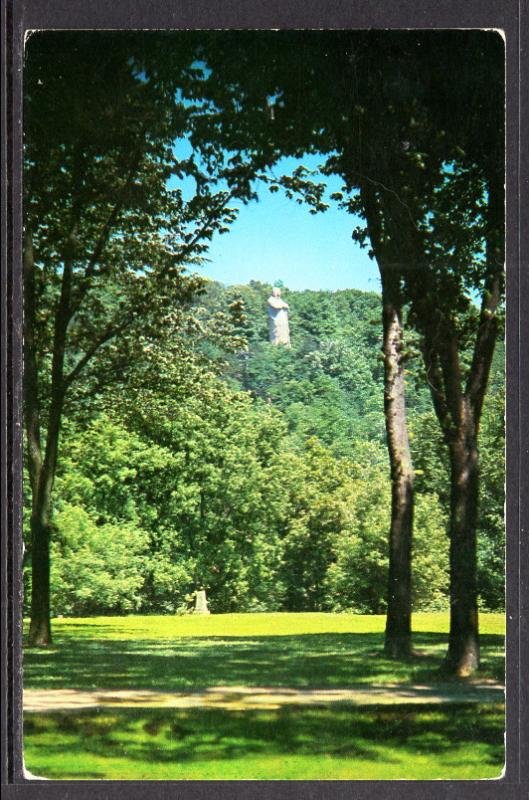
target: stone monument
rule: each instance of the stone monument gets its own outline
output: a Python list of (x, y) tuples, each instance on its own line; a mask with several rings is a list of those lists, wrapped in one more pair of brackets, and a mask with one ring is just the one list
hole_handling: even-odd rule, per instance
[(288, 310), (289, 306), (281, 297), (281, 289), (277, 286), (273, 287), (272, 294), (268, 299), (269, 340), (271, 344), (290, 346), (290, 339), (288, 315)]
[(195, 597), (195, 607), (193, 611), (194, 614), (210, 614), (207, 602), (205, 590), (197, 590)]

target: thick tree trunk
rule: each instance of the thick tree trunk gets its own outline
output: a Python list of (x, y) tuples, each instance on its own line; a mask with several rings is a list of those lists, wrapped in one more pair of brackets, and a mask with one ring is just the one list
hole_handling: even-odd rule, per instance
[(389, 566), (388, 599), (385, 638), (385, 654), (393, 658), (408, 658), (411, 654), (411, 557), (413, 522), (413, 486), (414, 478), (406, 420), (405, 389), (403, 358), (403, 335), (400, 311), (387, 297), (383, 297), (385, 382), (384, 405), (391, 473), (392, 492), (391, 515), (389, 538)]
[(451, 497), (450, 512), (450, 621), (449, 646), (444, 665), (445, 672), (465, 678), (479, 667), (479, 643), (477, 597), (477, 534), (479, 479), (478, 427), (492, 350), (487, 348), (487, 364), (475, 358), (475, 364), (483, 366), (482, 379), (476, 382), (477, 370), (471, 371), (468, 380), (468, 393), (462, 393), (458, 343), (453, 331), (446, 327), (437, 333), (441, 343), (440, 349), (436, 352), (428, 332), (425, 337), (423, 351), (434, 407), (448, 446), (451, 467), (450, 476)]
[(479, 466), (477, 438), (474, 421), (466, 415), (460, 430), (450, 445), (451, 475), (450, 563), (450, 622), (449, 645), (445, 666), (449, 672), (460, 677), (467, 677), (479, 667), (479, 635), (478, 631), (476, 531), (478, 510), (479, 478)]

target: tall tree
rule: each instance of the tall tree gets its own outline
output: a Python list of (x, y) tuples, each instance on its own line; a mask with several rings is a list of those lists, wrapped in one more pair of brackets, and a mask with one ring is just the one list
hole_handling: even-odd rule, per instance
[(433, 111), (447, 131), (453, 150), (436, 195), (436, 201), (421, 254), (428, 266), (421, 275), (410, 276), (409, 289), (416, 326), (423, 336), (423, 353), (434, 406), (449, 451), (451, 475), (450, 561), (451, 571), (451, 616), (447, 669), (460, 675), (468, 675), (479, 665), (479, 648), (477, 602), (477, 530), (479, 495), (479, 460), (478, 435), (493, 356), (501, 325), (504, 290), (504, 44), (500, 35), (486, 32), (470, 40), (465, 48), (451, 54), (452, 64), (463, 65), (449, 112), (441, 89)]
[[(478, 432), (485, 393), (500, 320), (503, 291), (503, 51), (501, 39), (495, 35), (475, 33), (430, 38), (421, 52), (409, 38), (395, 43), (391, 76), (398, 84), (398, 92), (389, 94), (380, 69), (376, 100), (367, 104), (370, 119), (381, 100), (387, 107), (384, 133), (367, 126), (371, 141), (377, 142), (378, 158), (363, 177), (358, 163), (354, 166), (352, 180), (347, 173), (347, 157), (340, 162), (349, 189), (359, 186), (358, 208), (366, 220), (371, 244), (376, 257), (382, 241), (392, 250), (403, 302), (410, 306), (409, 321), (421, 335), (421, 346), (433, 403), (449, 451), (451, 495), (450, 533), (451, 617), (446, 669), (465, 677), (479, 666), (477, 559), (476, 545), (479, 486)], [(457, 90), (453, 91), (436, 67), (441, 53), (448, 51), (452, 70), (460, 74)], [(385, 158), (387, 130), (398, 144), (389, 164)], [(481, 309), (475, 309), (475, 296), (480, 297)]]
[[(411, 551), (413, 520), (413, 472), (406, 422), (402, 279), (393, 243), (382, 240), (377, 199), (370, 187), (386, 176), (383, 168), (394, 155), (395, 143), (370, 138), (380, 119), (373, 107), (372, 92), (380, 91), (379, 70), (370, 71), (375, 60), (386, 79), (390, 75), (392, 42), (371, 33), (331, 33), (301, 32), (287, 34), (211, 35), (204, 42), (203, 57), (211, 69), (206, 81), (218, 107), (222, 109), (222, 127), (218, 132), (228, 152), (251, 154), (261, 154), (263, 168), (271, 167), (284, 155), (303, 156), (306, 152), (321, 153), (327, 174), (339, 174), (351, 190), (362, 188), (362, 203), (348, 201), (345, 206), (355, 215), (367, 205), (373, 205), (374, 213), (370, 215), (371, 244), (381, 273), (382, 291), (383, 352), (385, 367), (385, 414), (392, 485), (389, 549), (390, 562), (385, 650), (391, 657), (408, 657), (411, 653)], [(290, 198), (296, 193), (309, 203), (312, 212), (324, 210), (323, 185), (314, 181), (301, 166), (291, 176), (284, 176), (270, 187), (275, 191), (281, 184)], [(202, 136), (207, 125), (205, 118), (196, 125)], [(386, 137), (390, 139), (390, 127), (383, 129)], [(394, 81), (390, 86), (393, 93), (398, 87)]]
[[(451, 620), (447, 667), (458, 674), (467, 675), (479, 666), (477, 558), (477, 535), (479, 484), (479, 430), (488, 378), (500, 323), (503, 289), (502, 220), (503, 188), (497, 180), (482, 186), (479, 194), (488, 198), (483, 208), (468, 206), (470, 198), (466, 195), (463, 209), (460, 192), (450, 198), (449, 221), (444, 210), (434, 217), (432, 226), (454, 231), (454, 214), (481, 220), (486, 253), (483, 261), (478, 250), (469, 251), (460, 243), (453, 262), (440, 258), (426, 245), (425, 256), (430, 258), (426, 278), (410, 280), (413, 320), (422, 337), (422, 350), (434, 406), (449, 453), (451, 478), (450, 558), (451, 568)], [(453, 186), (460, 174), (447, 177), (447, 185), (439, 192), (452, 194)], [(481, 307), (477, 310), (472, 304), (472, 289), (481, 293)], [(480, 286), (475, 284), (472, 273), (481, 275)], [(470, 348), (471, 358), (465, 358)]]
[[(185, 46), (164, 56), (158, 39), (141, 34), (34, 33), (28, 42), (25, 77), (25, 188), (24, 289), (25, 426), (29, 477), (32, 497), (31, 528), (32, 593), (30, 643), (44, 645), (51, 641), (49, 584), (52, 493), (58, 461), (61, 423), (65, 408), (83, 403), (82, 413), (88, 413), (87, 401), (98, 397), (108, 383), (123, 383), (128, 368), (145, 360), (153, 341), (169, 340), (185, 323), (185, 307), (202, 284), (184, 271), (186, 266), (201, 256), (215, 230), (224, 230), (234, 216), (229, 190), (216, 188), (213, 172), (201, 169), (192, 154), (184, 158), (175, 155), (175, 142), (185, 134), (189, 112), (175, 91), (191, 78), (193, 57)], [(187, 190), (167, 188), (169, 179), (188, 179)]]
[[(402, 32), (309, 32), (211, 36), (203, 52), (211, 66), (210, 84), (220, 75), (215, 97), (224, 110), (222, 135), (227, 149), (261, 150), (268, 165), (284, 154), (300, 155), (308, 151), (326, 154), (325, 172), (342, 176), (348, 196), (336, 198), (366, 220), (367, 231), (357, 230), (354, 236), (361, 241), (367, 236), (381, 272), (383, 297), (386, 417), (391, 467), (394, 485), (390, 539), (391, 560), (386, 648), (389, 654), (406, 655), (410, 650), (410, 564), (413, 498), (413, 473), (406, 432), (402, 319), (404, 305), (411, 302), (414, 322), (421, 335), (433, 399), (451, 455), (451, 629), (447, 666), (459, 675), (471, 672), (479, 662), (477, 627), (475, 552), (478, 483), (477, 428), (495, 341), (502, 290), (503, 160), (503, 54), (501, 37), (484, 31), (420, 33)], [(475, 354), (468, 370), (462, 369), (460, 339), (474, 323)], [(283, 182), (288, 191), (301, 191), (316, 209), (322, 205), (314, 189), (294, 173), (294, 181)], [(472, 210), (480, 215), (483, 200), (486, 232), (471, 220)], [(472, 314), (472, 292), (482, 294), (481, 314)], [(485, 260), (479, 257), (483, 235), (487, 242)], [(457, 210), (468, 204), (466, 215)]]

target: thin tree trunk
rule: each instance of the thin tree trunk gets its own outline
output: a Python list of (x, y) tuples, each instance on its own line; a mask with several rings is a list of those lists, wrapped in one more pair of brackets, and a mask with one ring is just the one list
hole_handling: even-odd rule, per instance
[(391, 519), (389, 537), (389, 570), (385, 646), (385, 653), (392, 658), (405, 658), (411, 656), (411, 559), (414, 497), (413, 490), (414, 476), (411, 458), (406, 420), (404, 369), (402, 356), (403, 346), (403, 335), (400, 310), (387, 297), (383, 297), (383, 314), (385, 378), (384, 401), (386, 426), (391, 472)]
[(24, 238), (24, 259), (23, 264), (24, 286), (24, 409), (28, 470), (32, 493), (31, 536), (32, 589), (31, 602), (31, 618), (28, 642), (32, 645), (47, 645), (51, 643), (49, 588), (49, 503), (43, 502), (43, 496), (41, 491), (43, 466), (40, 431), (39, 385), (36, 353), (35, 306), (35, 265), (31, 232), (27, 222)]
[(449, 645), (445, 665), (448, 671), (461, 677), (467, 677), (479, 667), (479, 633), (478, 628), (476, 531), (478, 510), (479, 476), (477, 434), (473, 420), (467, 416), (462, 422), (461, 429), (450, 445), (451, 475), (450, 563), (450, 622)]
[(28, 440), (28, 460), (32, 491), (31, 535), (32, 539), (32, 588), (29, 645), (47, 646), (52, 642), (50, 615), (50, 561), (51, 499), (57, 465), (58, 449), (65, 389), (64, 380), (64, 364), (67, 330), (71, 314), (72, 256), (75, 246), (77, 224), (75, 221), (68, 242), (68, 256), (65, 257), (60, 297), (56, 308), (51, 376), (51, 395), (47, 426), (46, 445), (43, 459), (40, 443), (37, 394), (38, 390), (38, 373), (34, 348), (35, 332), (34, 286), (35, 268), (30, 231), (26, 236), (24, 259), (25, 283), (25, 334), (27, 338), (25, 350), (26, 361), (25, 370), (26, 376), (25, 387), (26, 425)]
[(24, 418), (28, 459), (28, 468), (32, 494), (33, 506), (35, 501), (42, 463), (40, 428), (40, 406), (38, 372), (36, 349), (35, 313), (36, 309), (35, 291), (35, 265), (31, 233), (27, 224), (24, 237), (23, 274), (24, 297), (23, 339), (24, 343)]
[(31, 619), (29, 633), (29, 643), (33, 646), (47, 646), (52, 642), (50, 615), (50, 555), (49, 551), (50, 535), (50, 519), (49, 510), (43, 510), (43, 514), (32, 515), (31, 522), (32, 546), (32, 583), (31, 606)]
[(31, 617), (29, 635), (29, 643), (33, 646), (38, 645), (42, 646), (50, 644), (52, 640), (50, 614), (50, 550), (51, 528), (51, 499), (56, 470), (63, 400), (63, 396), (59, 393), (52, 403), (49, 419), (49, 429), (46, 442), (46, 454), (41, 468), (38, 484), (34, 495), (31, 522), (32, 546), (32, 580)]

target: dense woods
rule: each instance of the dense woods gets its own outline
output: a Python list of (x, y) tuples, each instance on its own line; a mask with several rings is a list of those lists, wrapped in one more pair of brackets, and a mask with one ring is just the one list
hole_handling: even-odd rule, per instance
[[(212, 611), (319, 610), (384, 613), (387, 606), (387, 534), (390, 511), (390, 487), (384, 431), (382, 341), (378, 294), (351, 290), (336, 292), (283, 292), (290, 305), (292, 348), (269, 345), (265, 303), (271, 287), (260, 283), (229, 288), (211, 282), (190, 312), (204, 323), (240, 311), (231, 325), (238, 349), (207, 340), (196, 343), (186, 382), (179, 366), (157, 365), (158, 381), (133, 380), (125, 399), (115, 393), (90, 421), (67, 416), (63, 432), (63, 455), (57, 476), (51, 565), (52, 613), (65, 615), (131, 612), (185, 613), (196, 589), (205, 587)], [(434, 610), (448, 607), (448, 514), (449, 478), (442, 439), (438, 434), (418, 355), (408, 361), (409, 419), (413, 456), (417, 474), (416, 531), (413, 548), (413, 608)], [(480, 607), (495, 611), (503, 608), (503, 499), (502, 440), (503, 368), (500, 343), (481, 429), (483, 499), (479, 531)]]

